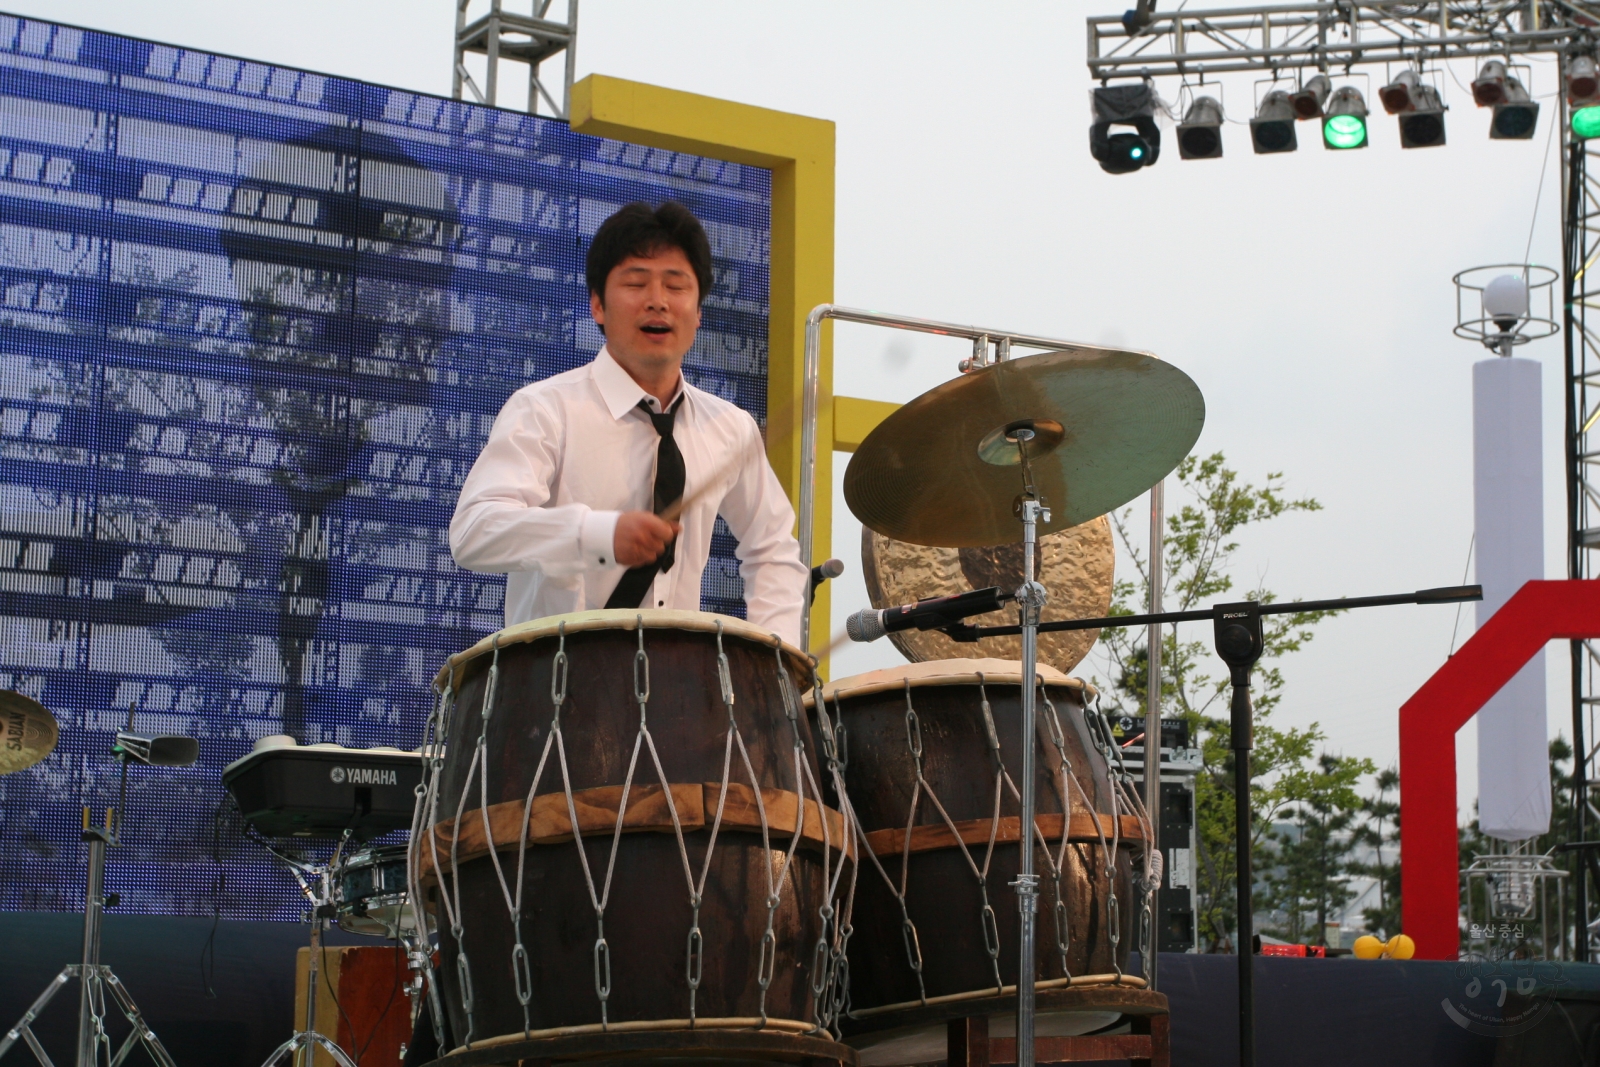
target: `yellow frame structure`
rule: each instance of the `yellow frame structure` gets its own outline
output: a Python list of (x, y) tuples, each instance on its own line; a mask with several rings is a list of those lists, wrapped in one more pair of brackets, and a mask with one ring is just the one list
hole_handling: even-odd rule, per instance
[[(812, 307), (832, 302), (835, 211), (835, 126), (833, 122), (601, 75), (590, 75), (572, 86), (569, 121), (576, 132), (765, 168), (772, 173), (767, 448), (769, 459), (792, 503), (798, 504), (805, 320)], [(833, 450), (851, 451), (896, 405), (834, 396), (831, 328), (823, 327), (818, 402), (819, 445), (816, 466), (817, 492), (813, 536), (813, 565), (831, 556)], [(830, 633), (830, 591), (826, 584), (817, 591), (810, 632), (821, 636)]]

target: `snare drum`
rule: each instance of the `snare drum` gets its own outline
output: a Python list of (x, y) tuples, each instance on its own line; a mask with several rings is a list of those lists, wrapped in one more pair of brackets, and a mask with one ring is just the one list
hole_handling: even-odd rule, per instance
[(333, 873), (335, 885), (336, 925), (348, 932), (394, 939), (415, 929), (415, 920), (410, 906), (407, 885), (407, 845), (394, 845), (371, 848), (356, 852), (343, 859)]
[(833, 906), (847, 859), (843, 816), (823, 799), (817, 740), (801, 700), (812, 673), (804, 654), (737, 618), (668, 610), (601, 610), (535, 621), (506, 629), (453, 658), (437, 679), (446, 713), (442, 768), (428, 787), (412, 861), (440, 930), (439, 986), (455, 1040), (475, 1048), (486, 1039), (506, 1054), (537, 1058), (539, 1040), (628, 1040), (633, 1055), (682, 1047), (765, 1059), (773, 1041), (827, 1046), (805, 1054), (854, 1060), (848, 1047), (813, 1037), (830, 998), (829, 979), (842, 969)]
[[(851, 1012), (840, 1024), (865, 1065), (914, 1064), (945, 1058), (946, 1019), (992, 1014), (991, 1035), (1009, 1035), (1018, 973), (1019, 912), (1013, 883), (1019, 870), (1019, 797), (1021, 754), (1021, 665), (1005, 660), (947, 660), (911, 664), (833, 682), (823, 690), (841, 736), (846, 790), (864, 842), (849, 945)], [(1035, 869), (1038, 877), (1037, 959), (1030, 961), (1040, 988), (1037, 1034), (1064, 1037), (1115, 1024), (1123, 1013), (1153, 1010), (1160, 995), (1143, 992), (1141, 980), (1123, 978), (1137, 925), (1132, 866), (1146, 836), (1127, 784), (1113, 782), (1103, 748), (1109, 739), (1092, 731), (1084, 707), (1086, 684), (1041, 664), (1037, 704)], [(1127, 986), (1076, 1006), (1063, 992), (1087, 985)]]

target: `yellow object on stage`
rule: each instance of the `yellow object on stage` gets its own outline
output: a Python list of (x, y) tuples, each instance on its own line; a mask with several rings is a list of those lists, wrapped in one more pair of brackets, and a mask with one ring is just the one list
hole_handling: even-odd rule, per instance
[(1415, 952), (1415, 943), (1409, 936), (1402, 934), (1397, 934), (1389, 940), (1385, 948), (1385, 955), (1392, 959), (1411, 959)]
[(1384, 952), (1386, 947), (1384, 942), (1369, 934), (1357, 938), (1352, 947), (1355, 957), (1359, 959), (1378, 959)]

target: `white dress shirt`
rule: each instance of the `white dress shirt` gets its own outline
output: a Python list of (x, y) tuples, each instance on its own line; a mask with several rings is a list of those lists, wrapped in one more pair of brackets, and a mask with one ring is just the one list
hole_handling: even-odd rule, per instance
[[(645, 399), (653, 412), (662, 409), (603, 348), (590, 364), (523, 387), (508, 399), (462, 488), (450, 528), (450, 544), (456, 563), (473, 571), (507, 573), (505, 624), (603, 607), (627, 568), (613, 560), (614, 531), (621, 512), (651, 509), (659, 436), (639, 402)], [(795, 514), (768, 462), (757, 424), (746, 411), (682, 381), (684, 398), (675, 415), (674, 437), (685, 463), (687, 500), (673, 568), (657, 575), (642, 607), (700, 610), (701, 582), (716, 517), (721, 514), (737, 541), (749, 621), (797, 646), (808, 572), (792, 532)], [(701, 489), (714, 476), (718, 484), (702, 494)]]

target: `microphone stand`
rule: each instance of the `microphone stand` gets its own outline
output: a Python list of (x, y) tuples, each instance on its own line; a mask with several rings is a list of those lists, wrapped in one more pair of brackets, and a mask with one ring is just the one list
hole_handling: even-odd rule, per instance
[[(1403, 594), (1268, 604), (1251, 601), (1218, 604), (1206, 609), (1037, 623), (1037, 608), (1029, 621), (1029, 603), (1025, 601), (1021, 626), (974, 626), (960, 622), (941, 629), (954, 640), (968, 643), (985, 637), (1023, 635), (1024, 677), (1034, 670), (1036, 633), (1151, 625), (1211, 620), (1215, 648), (1230, 671), (1231, 697), (1230, 746), (1233, 752), (1236, 823), (1236, 950), (1238, 957), (1240, 1067), (1255, 1067), (1255, 1039), (1252, 935), (1253, 931), (1250, 794), (1253, 711), (1249, 693), (1252, 669), (1264, 651), (1263, 616), (1409, 604), (1439, 604), (1482, 600), (1481, 585), (1432, 588)], [(1024, 1067), (1023, 995), (1026, 987), (1028, 1016), (1031, 1023), (1033, 983), (1028, 953), (1033, 933), (1030, 912), (1023, 910), (1024, 958), (1019, 980), (1018, 1067)], [(1022, 826), (1032, 825), (1031, 729), (1024, 727), (1024, 778)], [(1033, 524), (1027, 519), (1030, 494), (1018, 500), (1025, 527), (1025, 582), (1018, 601), (1032, 584)], [(1024, 873), (1018, 879), (1019, 905), (1032, 904), (1022, 883), (1032, 875), (1031, 849), (1023, 848)], [(1025, 722), (1032, 723), (1032, 686), (1023, 686)], [(1028, 1067), (1032, 1067), (1032, 1027), (1028, 1031)], [(1147, 730), (1146, 751), (1160, 744), (1158, 733), (1153, 741)]]

